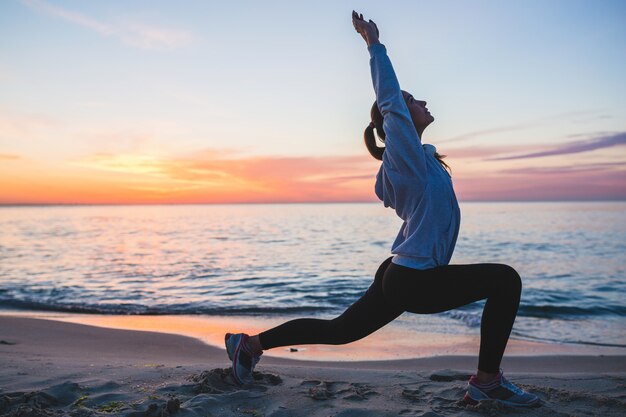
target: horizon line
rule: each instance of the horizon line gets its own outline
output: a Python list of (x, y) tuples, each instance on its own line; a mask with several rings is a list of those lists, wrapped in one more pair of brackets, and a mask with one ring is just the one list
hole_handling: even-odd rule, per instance
[[(300, 204), (380, 204), (380, 201), (372, 201), (356, 200), (354, 201), (299, 201), (295, 202), (291, 201), (259, 202), (223, 202), (177, 203), (173, 202), (169, 203), (0, 203), (0, 208), (9, 207), (36, 207), (59, 206), (164, 206), (187, 205), (284, 205), (291, 204), (295, 205)], [(620, 197), (612, 199), (555, 199), (551, 200), (547, 199), (509, 200), (485, 200), (477, 199), (457, 200), (461, 203), (543, 203), (588, 202), (626, 202), (626, 198)]]

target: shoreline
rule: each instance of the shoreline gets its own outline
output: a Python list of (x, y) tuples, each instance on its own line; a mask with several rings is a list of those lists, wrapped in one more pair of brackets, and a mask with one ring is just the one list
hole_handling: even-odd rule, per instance
[[(224, 347), (212, 346), (196, 338), (177, 334), (153, 331), (118, 329), (50, 319), (8, 316), (0, 313), (0, 347), (6, 353), (19, 347), (23, 348), (22, 353), (36, 352), (38, 356), (70, 358), (77, 361), (86, 360), (94, 364), (107, 363), (111, 360), (123, 362), (127, 359), (159, 359), (163, 362), (173, 364), (219, 363), (226, 366), (230, 364)], [(503, 363), (507, 362), (514, 372), (526, 371), (539, 372), (626, 372), (626, 355), (586, 354), (559, 354), (509, 355), (505, 352)], [(275, 365), (328, 367), (401, 370), (410, 367), (436, 369), (446, 362), (473, 370), (472, 362), (477, 361), (477, 356), (457, 354), (382, 360), (316, 360), (271, 356), (266, 351), (263, 356), (263, 363)], [(563, 369), (562, 364), (575, 367)], [(584, 363), (593, 358), (593, 363)]]
[[(479, 328), (473, 334), (461, 335), (422, 332), (415, 330), (408, 332), (391, 324), (360, 340), (346, 345), (310, 345), (276, 348), (264, 352), (265, 357), (314, 361), (360, 361), (426, 358), (438, 356), (478, 356), (480, 341)], [(101, 327), (109, 329), (148, 331), (191, 337), (201, 341), (209, 346), (220, 349), (224, 348), (223, 337), (226, 332), (242, 332), (254, 334), (277, 325), (294, 317), (222, 316), (182, 315), (116, 315), (14, 310), (0, 310), (0, 317), (17, 317), (45, 319)], [(504, 355), (525, 356), (564, 355), (626, 355), (626, 348), (562, 343), (551, 343), (519, 339), (511, 336)]]
[[(469, 376), (474, 372), (477, 358), (469, 355), (451, 355), (409, 359), (373, 361), (313, 361), (264, 356), (255, 371), (255, 384), (243, 388), (235, 385), (230, 374), (230, 364), (224, 349), (211, 346), (193, 337), (149, 331), (112, 329), (54, 320), (20, 317), (0, 314), (0, 414), (44, 416), (61, 414), (75, 416), (119, 415), (128, 417), (165, 415), (198, 416), (375, 416), (475, 416), (479, 413), (489, 415), (512, 412), (498, 402), (482, 401), (475, 407), (461, 402)], [(544, 416), (550, 413), (585, 413), (581, 415), (621, 416), (626, 406), (626, 355), (550, 355), (518, 356), (505, 354), (502, 365), (505, 374), (512, 382), (539, 395), (544, 403), (539, 408), (524, 410), (526, 416)]]

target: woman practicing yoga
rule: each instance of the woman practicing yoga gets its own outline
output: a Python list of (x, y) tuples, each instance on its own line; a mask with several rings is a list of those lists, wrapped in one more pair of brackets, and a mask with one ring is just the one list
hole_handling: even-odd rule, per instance
[[(379, 42), (379, 32), (375, 23), (353, 11), (352, 21), (356, 31), (366, 40), (376, 100), (371, 110), (371, 121), (364, 134), (366, 147), (372, 156), (382, 161), (376, 180), (375, 191), (386, 207), (391, 207), (404, 222), (392, 246), (392, 256), (383, 262), (376, 273), (374, 281), (364, 295), (339, 316), (331, 320), (305, 318), (292, 320), (254, 336), (226, 333), (225, 338), (227, 353), (232, 362), (233, 376), (238, 383), (249, 382), (254, 368), (265, 350), (283, 346), (311, 344), (346, 344), (365, 337), (391, 322), (405, 311), (421, 314), (437, 313), (457, 308), (486, 298), (481, 321), (481, 336), (477, 372), (469, 379), (465, 402), (473, 404), (485, 399), (497, 400), (512, 406), (529, 406), (539, 404), (539, 398), (515, 386), (504, 377), (500, 365), (519, 306), (522, 285), (519, 274), (510, 266), (492, 263), (449, 265), (457, 238), (460, 224), (460, 211), (447, 167), (433, 145), (422, 144), (423, 131), (434, 119), (427, 109), (425, 101), (416, 100), (411, 94), (401, 89), (384, 45)], [(374, 128), (386, 147), (377, 147)]]

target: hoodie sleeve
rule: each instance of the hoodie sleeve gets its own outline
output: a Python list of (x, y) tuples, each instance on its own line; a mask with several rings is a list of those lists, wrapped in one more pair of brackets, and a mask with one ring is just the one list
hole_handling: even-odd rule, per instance
[(380, 111), (384, 118), (383, 125), (386, 137), (385, 142), (385, 151), (383, 155), (383, 165), (387, 171), (391, 171), (404, 177), (426, 179), (426, 161), (420, 138), (415, 129), (413, 122), (401, 91), (400, 86), (384, 45), (379, 43), (369, 46), (371, 74), (377, 102)]

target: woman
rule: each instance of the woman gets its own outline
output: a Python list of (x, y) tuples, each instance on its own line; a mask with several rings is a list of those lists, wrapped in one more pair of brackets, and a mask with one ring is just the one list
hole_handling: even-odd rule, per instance
[[(309, 344), (345, 344), (365, 337), (392, 321), (405, 311), (422, 314), (443, 312), (487, 298), (481, 321), (481, 339), (477, 372), (469, 379), (465, 402), (474, 404), (483, 399), (491, 399), (515, 406), (531, 406), (539, 403), (539, 398), (516, 387), (503, 376), (500, 364), (516, 316), (521, 294), (521, 278), (513, 268), (502, 264), (449, 265), (459, 230), (460, 212), (447, 167), (433, 145), (421, 145), (422, 132), (434, 119), (427, 109), (425, 101), (415, 100), (411, 94), (401, 90), (384, 45), (379, 42), (376, 24), (353, 12), (352, 18), (355, 29), (365, 40), (371, 57), (370, 64), (376, 99), (371, 112), (372, 121), (365, 131), (365, 144), (371, 155), (382, 161), (376, 180), (375, 191), (386, 207), (391, 207), (404, 222), (392, 247), (393, 256), (384, 261), (377, 271), (374, 281), (366, 293), (340, 316), (332, 320), (324, 320), (307, 318), (292, 320), (254, 336), (227, 333), (225, 337), (226, 348), (233, 367), (233, 375), (238, 383), (250, 381), (252, 372), (264, 350), (282, 346)], [(385, 143), (384, 149), (375, 144), (374, 129)]]

